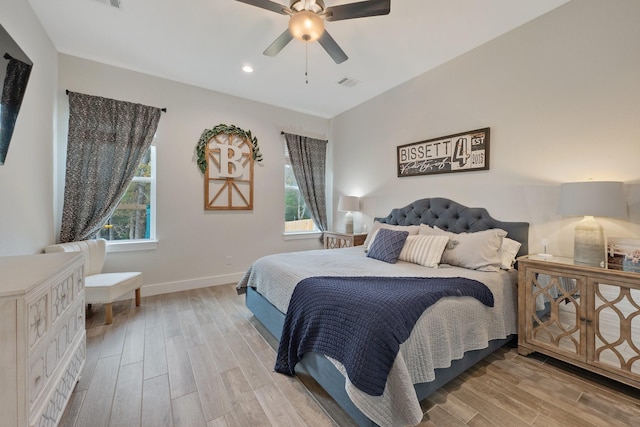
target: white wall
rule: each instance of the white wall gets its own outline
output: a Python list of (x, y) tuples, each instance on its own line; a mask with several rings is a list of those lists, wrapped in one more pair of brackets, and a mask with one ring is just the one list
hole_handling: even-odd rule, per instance
[[(332, 123), (334, 159), (334, 203), (341, 194), (365, 196), (365, 212), (356, 216), (356, 226), (422, 197), (447, 197), (466, 205), (486, 207), (493, 216), (502, 220), (523, 220), (531, 223), (530, 251), (541, 251), (540, 239), (549, 238), (549, 252), (572, 255), (573, 229), (579, 218), (561, 218), (556, 212), (560, 182), (589, 180), (618, 180), (627, 183), (630, 218), (624, 220), (598, 219), (609, 236), (640, 237), (640, 49), (640, 3), (636, 0), (580, 0), (571, 2), (539, 18), (335, 118)], [(475, 129), (491, 127), (490, 170), (438, 175), (397, 178), (396, 173), (396, 146)], [(337, 228), (344, 216), (336, 213)]]
[(4, 166), (0, 166), (0, 256), (37, 253), (53, 239), (54, 233), (52, 184), (54, 123), (55, 105), (54, 101), (57, 71), (57, 52), (27, 2), (23, 0), (0, 0), (0, 23), (32, 61), (33, 66), (28, 85)]
[[(158, 128), (158, 250), (109, 254), (106, 270), (141, 269), (147, 284), (181, 287), (233, 281), (251, 262), (263, 254), (320, 247), (317, 241), (284, 241), (282, 237), (282, 130), (325, 138), (331, 128), (330, 149), (334, 164), (334, 207), (340, 194), (366, 195), (364, 219), (387, 214), (390, 209), (422, 197), (445, 196), (470, 206), (485, 206), (498, 219), (531, 221), (531, 249), (538, 252), (540, 238), (549, 238), (551, 252), (570, 255), (574, 219), (556, 215), (559, 182), (592, 179), (622, 180), (628, 185), (629, 220), (600, 219), (608, 235), (640, 237), (640, 142), (640, 3), (636, 0), (575, 0), (550, 13), (329, 121), (64, 55), (59, 57), (26, 1), (0, 0), (0, 22), (35, 63), (6, 164), (0, 167), (0, 255), (36, 253), (57, 238), (63, 175), (54, 173), (64, 162), (68, 104), (65, 89), (168, 108)], [(254, 211), (243, 212), (203, 211), (203, 183), (192, 154), (201, 131), (220, 123), (235, 124), (256, 134), (266, 161), (256, 168)], [(485, 171), (404, 178), (396, 178), (396, 146), (487, 126), (491, 128), (491, 170)], [(336, 213), (336, 229), (341, 229), (344, 213)], [(223, 264), (227, 255), (234, 257), (232, 266)], [(364, 216), (356, 213), (357, 228)]]
[[(62, 184), (68, 125), (68, 101), (66, 90), (168, 108), (161, 117), (157, 133), (157, 234), (159, 242), (156, 250), (108, 254), (105, 271), (137, 270), (143, 272), (145, 284), (158, 287), (142, 289), (146, 294), (175, 289), (234, 282), (258, 257), (271, 253), (320, 248), (319, 239), (285, 241), (283, 237), (284, 219), (284, 139), (280, 134), (282, 130), (325, 139), (328, 133), (328, 120), (282, 109), (66, 55), (59, 55), (59, 109), (58, 179)], [(195, 148), (202, 131), (221, 123), (237, 125), (257, 137), (264, 161), (254, 167), (254, 209), (250, 211), (204, 211), (204, 182), (195, 162)], [(56, 218), (61, 216), (63, 186), (58, 187)], [(225, 265), (226, 256), (232, 256), (232, 265)], [(251, 78), (240, 74), (237, 78)]]

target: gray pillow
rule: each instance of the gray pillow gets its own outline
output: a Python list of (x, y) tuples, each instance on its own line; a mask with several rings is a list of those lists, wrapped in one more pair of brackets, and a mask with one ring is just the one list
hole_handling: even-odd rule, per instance
[(453, 233), (434, 227), (433, 228), (423, 224), (421, 225), (420, 234), (425, 235), (444, 235), (449, 237), (449, 243), (442, 256), (441, 263), (472, 269), (484, 271), (499, 271), (502, 264), (502, 256), (500, 249), (504, 238), (508, 233), (501, 229), (491, 229), (482, 231), (466, 233)]
[(369, 257), (392, 264), (396, 263), (402, 249), (409, 233), (406, 231), (396, 231), (384, 228), (380, 228), (377, 233), (375, 239), (371, 242), (370, 247), (367, 253), (367, 257)]
[(382, 223), (375, 221), (372, 226), (363, 244), (365, 252), (368, 251), (370, 245), (377, 232), (380, 228), (384, 228), (393, 230), (398, 231), (407, 231), (411, 235), (415, 235), (419, 234), (420, 229), (419, 225), (404, 226)]

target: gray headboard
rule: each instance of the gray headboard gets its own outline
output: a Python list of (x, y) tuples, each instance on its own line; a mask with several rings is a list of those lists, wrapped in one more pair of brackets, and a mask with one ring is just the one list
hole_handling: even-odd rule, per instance
[(414, 225), (425, 224), (456, 233), (467, 232), (475, 232), (493, 228), (499, 228), (508, 232), (507, 237), (522, 243), (517, 256), (528, 255), (528, 245), (529, 223), (525, 222), (506, 222), (497, 220), (490, 216), (485, 208), (471, 208), (445, 198), (424, 198), (416, 201), (402, 208), (393, 209), (387, 217), (374, 219), (377, 221), (395, 225)]

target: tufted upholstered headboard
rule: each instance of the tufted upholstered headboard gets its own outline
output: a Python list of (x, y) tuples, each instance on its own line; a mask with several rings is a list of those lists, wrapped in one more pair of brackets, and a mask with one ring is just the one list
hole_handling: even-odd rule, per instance
[(485, 208), (471, 208), (445, 198), (426, 198), (415, 201), (405, 207), (393, 209), (389, 215), (383, 218), (374, 218), (380, 222), (395, 225), (414, 225), (425, 224), (456, 233), (467, 232), (475, 232), (495, 228), (499, 228), (508, 232), (507, 237), (522, 243), (517, 256), (528, 255), (528, 244), (529, 222), (506, 222), (497, 220), (490, 216)]

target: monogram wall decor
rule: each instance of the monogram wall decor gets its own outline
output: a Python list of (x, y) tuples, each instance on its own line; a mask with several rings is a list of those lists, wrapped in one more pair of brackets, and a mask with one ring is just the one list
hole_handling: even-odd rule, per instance
[(254, 162), (260, 162), (262, 159), (256, 138), (252, 136), (250, 131), (246, 131), (233, 125), (220, 124), (211, 129), (204, 130), (197, 144), (196, 151), (198, 168), (204, 174), (204, 210), (253, 210), (253, 180)]

